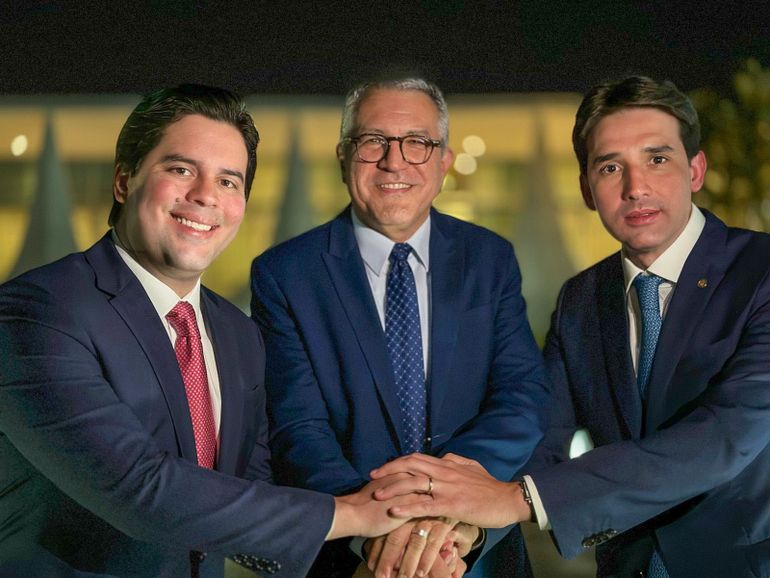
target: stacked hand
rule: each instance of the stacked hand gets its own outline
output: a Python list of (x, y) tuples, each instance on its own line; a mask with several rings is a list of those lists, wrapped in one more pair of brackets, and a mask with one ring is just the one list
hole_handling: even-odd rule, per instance
[(389, 578), (393, 576), (428, 576), (432, 578), (458, 578), (464, 574), (466, 566), (462, 559), (470, 550), (479, 532), (477, 528), (443, 518), (426, 518), (418, 520), (412, 520), (389, 534), (367, 541), (365, 548), (368, 552), (368, 566), (377, 578)]
[(337, 507), (333, 524), (327, 539), (355, 535), (376, 538), (367, 542), (368, 566), (377, 578), (425, 576), (431, 578), (458, 578), (464, 574), (466, 567), (462, 559), (470, 550), (478, 535), (478, 527), (498, 528), (530, 518), (530, 510), (523, 498), (518, 484), (501, 482), (492, 477), (478, 462), (451, 454), (438, 458), (420, 454), (413, 454), (395, 460), (371, 472), (373, 480), (357, 493), (335, 498)]
[[(431, 516), (446, 516), (481, 527), (499, 528), (513, 523), (530, 520), (530, 510), (523, 498), (518, 484), (496, 480), (476, 461), (451, 454), (438, 458), (421, 454), (414, 454), (396, 459), (373, 471), (371, 475), (374, 481), (388, 481), (374, 491), (377, 499), (386, 500), (412, 492), (419, 493), (429, 486), (431, 499), (393, 505), (389, 511), (391, 515), (404, 518)], [(407, 472), (410, 476), (390, 477)]]

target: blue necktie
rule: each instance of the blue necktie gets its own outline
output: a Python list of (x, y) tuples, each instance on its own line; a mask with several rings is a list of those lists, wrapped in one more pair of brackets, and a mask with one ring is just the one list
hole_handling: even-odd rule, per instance
[(402, 417), (404, 436), (402, 443), (403, 454), (417, 452), (423, 449), (426, 427), (426, 398), (421, 329), (415, 281), (412, 271), (407, 259), (412, 249), (410, 245), (403, 243), (396, 243), (390, 255), (390, 269), (387, 277), (385, 319), (386, 342), (391, 359)]
[[(644, 401), (662, 322), (660, 313), (659, 286), (664, 280), (658, 276), (640, 274), (633, 281), (638, 297), (641, 314), (641, 340), (637, 370), (637, 383), (641, 397)], [(650, 561), (647, 574), (648, 578), (669, 578), (667, 571), (656, 549)]]
[(637, 383), (641, 397), (645, 398), (646, 391), (660, 331), (662, 324), (662, 319), (660, 314), (659, 293), (658, 289), (663, 279), (657, 276), (640, 274), (633, 281), (637, 293), (641, 314), (641, 341), (637, 366)]

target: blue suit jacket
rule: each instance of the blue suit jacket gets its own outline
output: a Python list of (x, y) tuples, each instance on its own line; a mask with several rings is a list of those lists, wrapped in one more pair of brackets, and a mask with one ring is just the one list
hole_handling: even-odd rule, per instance
[(277, 488), (262, 480), (269, 480), (263, 377), (264, 354), (262, 341), (252, 322), (233, 306), (209, 290), (202, 289), (201, 305), (215, 350), (222, 394), (222, 413), (217, 472), (198, 467), (187, 401), (172, 344), (145, 291), (106, 237), (86, 252), (71, 255), (0, 286), (0, 562), (17, 560), (15, 568), (47, 558), (77, 570), (124, 577), (190, 576), (190, 550), (210, 552), (200, 566), (201, 576), (222, 576), (224, 555), (238, 553), (260, 556), (271, 569), (283, 568), (282, 576), (302, 577), (319, 550), (333, 516), (332, 498), (309, 492)]
[[(728, 227), (706, 211), (706, 225), (683, 268), (664, 320), (649, 383), (647, 408), (642, 407), (630, 356), (621, 256), (617, 253), (568, 281), (561, 292), (545, 348), (546, 363), (554, 388), (552, 425), (529, 466), (544, 504), (558, 548), (567, 558), (596, 543), (599, 576), (637, 576), (634, 571), (644, 568), (655, 542), (671, 577), (770, 576), (770, 318), (770, 236)], [(575, 427), (587, 427), (597, 447), (581, 457), (538, 472), (538, 468), (566, 459), (564, 450)]]
[[(252, 312), (265, 337), (267, 353), (266, 380), (275, 476), (280, 482), (340, 494), (365, 484), (370, 470), (401, 454), (402, 427), (393, 374), (382, 328), (355, 238), (349, 209), (331, 222), (267, 251), (255, 260), (252, 272)], [(510, 243), (489, 231), (432, 211), (430, 245), (431, 352), (427, 388), (430, 453), (452, 452), (479, 460), (496, 478), (509, 479), (524, 465), (542, 434), (542, 420), (547, 392), (541, 358), (529, 328), (520, 291), (520, 274)]]

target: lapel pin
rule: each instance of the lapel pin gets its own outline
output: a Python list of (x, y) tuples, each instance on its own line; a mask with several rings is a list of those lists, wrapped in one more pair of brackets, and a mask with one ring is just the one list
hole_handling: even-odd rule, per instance
[(706, 288), (708, 285), (708, 281), (706, 278), (702, 278), (697, 281), (697, 286), (700, 288)]

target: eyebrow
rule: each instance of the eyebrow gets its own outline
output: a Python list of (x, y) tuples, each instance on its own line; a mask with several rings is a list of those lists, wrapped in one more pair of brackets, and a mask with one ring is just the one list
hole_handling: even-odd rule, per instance
[[(170, 154), (161, 158), (161, 163), (177, 162), (181, 162), (198, 167), (199, 163), (195, 160), (178, 154)], [(244, 179), (243, 174), (239, 171), (226, 168), (220, 168), (220, 173), (239, 178), (243, 183)]]
[[(663, 145), (659, 146), (642, 147), (642, 152), (650, 154), (654, 154), (668, 152), (673, 152), (674, 148), (668, 145)], [(600, 156), (599, 156), (594, 159), (591, 164), (596, 165), (613, 159), (619, 156), (619, 153), (615, 152), (611, 152)]]

